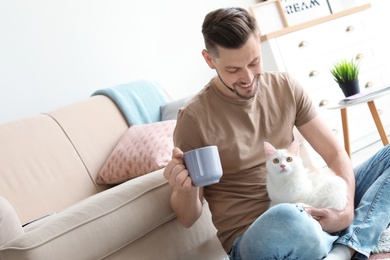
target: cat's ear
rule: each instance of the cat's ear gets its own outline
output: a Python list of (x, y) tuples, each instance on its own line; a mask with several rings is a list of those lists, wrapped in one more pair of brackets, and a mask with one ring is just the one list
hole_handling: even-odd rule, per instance
[(292, 154), (292, 155), (299, 156), (300, 144), (298, 140), (294, 140), (290, 145), (288, 148), (288, 152)]
[(267, 142), (264, 142), (264, 149), (267, 159), (268, 159), (278, 151), (269, 143)]

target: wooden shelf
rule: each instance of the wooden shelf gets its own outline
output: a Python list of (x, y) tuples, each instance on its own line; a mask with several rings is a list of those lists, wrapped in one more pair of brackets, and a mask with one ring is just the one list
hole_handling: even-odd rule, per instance
[(270, 39), (303, 29), (322, 23), (339, 18), (345, 16), (355, 13), (363, 11), (367, 9), (371, 8), (371, 4), (366, 4), (364, 5), (345, 10), (319, 18), (299, 24), (287, 27), (261, 36), (261, 41), (266, 41)]

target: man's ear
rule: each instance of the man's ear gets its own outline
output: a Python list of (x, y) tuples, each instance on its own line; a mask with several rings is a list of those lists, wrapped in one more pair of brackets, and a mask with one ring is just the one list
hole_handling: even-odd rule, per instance
[(211, 69), (215, 69), (214, 61), (212, 57), (208, 51), (204, 49), (203, 48), (202, 55), (204, 58), (206, 62)]

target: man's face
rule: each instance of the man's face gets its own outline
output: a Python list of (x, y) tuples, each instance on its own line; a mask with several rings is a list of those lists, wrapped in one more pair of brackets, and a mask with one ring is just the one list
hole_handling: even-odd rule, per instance
[(219, 57), (217, 58), (207, 57), (207, 52), (203, 54), (209, 66), (217, 71), (219, 77), (215, 79), (215, 84), (221, 92), (227, 96), (238, 99), (249, 99), (254, 96), (258, 88), (258, 79), (262, 69), (260, 43), (259, 38), (253, 35), (248, 40), (246, 44), (239, 49), (226, 49), (218, 46)]

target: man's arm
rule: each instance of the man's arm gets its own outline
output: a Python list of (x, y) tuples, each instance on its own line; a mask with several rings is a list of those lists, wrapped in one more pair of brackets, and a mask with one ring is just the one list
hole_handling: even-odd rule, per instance
[(314, 217), (318, 218), (323, 230), (331, 233), (345, 229), (350, 225), (354, 217), (354, 204), (355, 182), (355, 177), (353, 171), (352, 163), (345, 150), (332, 132), (319, 115), (312, 119), (312, 120), (297, 128), (314, 149), (324, 160), (327, 164), (334, 172), (345, 180), (347, 184), (347, 207), (342, 211), (338, 211), (327, 209), (317, 209), (313, 208), (307, 209), (307, 212)]
[(184, 153), (178, 148), (173, 148), (172, 160), (168, 164), (164, 170), (163, 174), (173, 188), (171, 199), (171, 206), (176, 215), (177, 219), (187, 228), (192, 226), (200, 216), (202, 212), (203, 188), (196, 187), (192, 185), (192, 181), (184, 164), (182, 158)]

